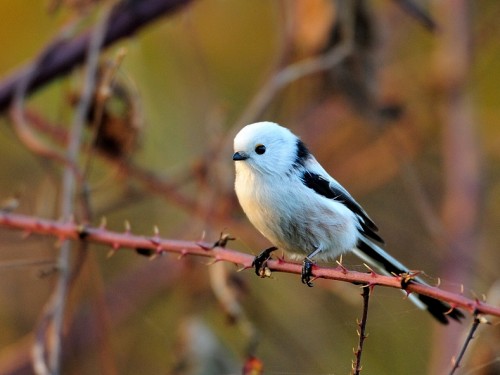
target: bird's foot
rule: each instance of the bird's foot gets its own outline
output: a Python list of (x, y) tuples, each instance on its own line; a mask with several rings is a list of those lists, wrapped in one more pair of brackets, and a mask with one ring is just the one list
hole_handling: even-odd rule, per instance
[(312, 269), (314, 265), (314, 263), (307, 257), (305, 258), (304, 258), (301, 275), (301, 279), (302, 283), (303, 283), (310, 287), (314, 287), (311, 281), (311, 278), (313, 278)]
[(260, 277), (264, 278), (268, 275), (267, 268), (267, 262), (271, 257), (271, 253), (276, 250), (278, 248), (273, 246), (263, 251), (253, 259), (252, 265), (255, 269), (255, 273)]
[(397, 276), (399, 276), (401, 280), (401, 288), (404, 290), (406, 290), (409, 284), (411, 284), (421, 272), (422, 271), (410, 271), (402, 273), (401, 273)]

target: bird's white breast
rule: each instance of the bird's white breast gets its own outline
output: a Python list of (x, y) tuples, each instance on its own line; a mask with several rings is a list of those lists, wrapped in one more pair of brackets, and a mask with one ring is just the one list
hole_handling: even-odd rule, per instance
[(256, 174), (246, 165), (237, 163), (235, 189), (240, 203), (244, 211), (251, 222), (272, 244), (292, 254), (304, 256), (314, 251), (316, 247), (320, 247), (324, 250), (315, 258), (324, 260), (338, 257), (342, 253), (350, 250), (356, 246), (358, 233), (355, 216), (349, 209), (339, 202), (323, 197), (304, 185), (298, 176), (292, 174), (283, 176)]

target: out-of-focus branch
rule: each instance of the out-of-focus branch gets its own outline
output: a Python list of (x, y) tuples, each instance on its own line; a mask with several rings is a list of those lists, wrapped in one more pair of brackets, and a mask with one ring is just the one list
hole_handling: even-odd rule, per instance
[[(116, 167), (121, 176), (126, 178), (135, 180), (141, 184), (144, 190), (165, 198), (169, 202), (181, 208), (186, 211), (191, 215), (198, 218), (205, 218), (208, 213), (206, 209), (201, 210), (196, 200), (183, 193), (181, 187), (184, 182), (159, 175), (153, 171), (136, 164), (131, 160), (123, 160), (119, 158), (113, 158), (98, 149), (96, 155), (101, 157), (112, 166)], [(55, 142), (60, 144), (64, 144), (68, 142), (69, 136), (68, 132), (62, 126), (58, 126), (48, 121), (41, 115), (34, 111), (29, 109), (25, 109), (24, 114), (28, 125), (39, 131), (50, 138)], [(218, 208), (210, 210), (210, 221), (216, 223), (222, 223), (231, 227), (233, 231), (240, 233), (249, 233), (252, 231), (247, 225), (243, 225), (237, 220), (232, 220), (227, 213), (222, 211), (228, 205), (223, 205), (222, 210)], [(200, 173), (199, 170), (207, 167), (200, 164), (183, 179), (192, 181), (197, 179), (196, 173)], [(206, 158), (200, 162), (204, 163), (212, 158)]]
[[(140, 314), (141, 308), (146, 305), (155, 297), (160, 295), (164, 297), (179, 284), (179, 280), (186, 274), (184, 264), (179, 264), (173, 259), (162, 259), (157, 262), (146, 262), (129, 272), (120, 275), (108, 285), (102, 297), (107, 315), (111, 317), (108, 329), (119, 327), (136, 314)], [(102, 317), (102, 312), (95, 309), (97, 304), (95, 298), (89, 302), (93, 309), (86, 304), (82, 304), (67, 326), (67, 334), (64, 341), (66, 350), (61, 353), (63, 360), (70, 359), (73, 354), (85, 352), (91, 347), (95, 349), (105, 338), (106, 332), (104, 333), (101, 325), (96, 324)], [(23, 375), (32, 373), (31, 367), (30, 348), (32, 341), (32, 336), (30, 333), (18, 342), (3, 348), (0, 352), (0, 375)], [(168, 272), (163, 271), (168, 268)]]
[[(175, 11), (181, 6), (188, 4), (193, 0), (132, 0), (117, 2), (111, 12), (109, 22), (110, 26), (104, 36), (103, 47), (107, 47), (119, 40), (130, 36), (160, 17)], [(40, 55), (32, 74), (29, 84), (25, 90), (29, 94), (54, 79), (69, 73), (74, 67), (83, 63), (88, 49), (93, 31), (91, 30), (74, 39), (66, 40), (59, 40), (50, 44)], [(0, 82), (0, 112), (4, 111), (12, 102), (17, 88), (31, 68), (31, 66), (19, 70)]]
[[(282, 67), (278, 65), (257, 92), (226, 134), (222, 142), (223, 147), (220, 148), (218, 159), (222, 159), (228, 152), (228, 148), (232, 144), (232, 140), (241, 127), (250, 123), (260, 118), (269, 105), (284, 88), (302, 78), (329, 70), (343, 61), (352, 53), (353, 47), (353, 24), (352, 15), (344, 9), (350, 7), (350, 3), (346, 1), (347, 7), (343, 7), (343, 11), (338, 16), (338, 21), (341, 25), (343, 32), (343, 39), (337, 44), (324, 53), (317, 56), (306, 58), (300, 61)], [(279, 59), (280, 64), (282, 59)]]
[(436, 31), (437, 27), (436, 23), (429, 13), (429, 12), (423, 9), (418, 2), (411, 0), (394, 0), (404, 11), (418, 21), (422, 25), (430, 31), (432, 32)]
[[(472, 38), (472, 7), (469, 1), (448, 1), (435, 2), (434, 8), (436, 16), (440, 23), (440, 30), (436, 45), (435, 74), (439, 120), (442, 125), (443, 187), (442, 215), (443, 221), (443, 239), (446, 246), (440, 273), (447, 281), (469, 283), (474, 273), (475, 261), (479, 256), (479, 225), (483, 197), (482, 190), (480, 149), (474, 116), (473, 103), (469, 87), (469, 81), (473, 51), (471, 44)], [(431, 373), (444, 373), (449, 365), (447, 361), (457, 350), (457, 342), (461, 342), (462, 330), (456, 327), (437, 334), (435, 346), (439, 353), (433, 350), (435, 356)]]
[[(251, 268), (255, 256), (225, 248), (217, 247), (205, 242), (199, 242), (163, 239), (156, 234), (150, 237), (134, 235), (127, 231), (121, 233), (110, 231), (103, 227), (92, 227), (69, 222), (60, 222), (11, 213), (0, 213), (0, 226), (8, 228), (22, 230), (27, 234), (34, 233), (56, 237), (60, 240), (79, 240), (108, 245), (115, 251), (124, 248), (153, 250), (157, 255), (166, 252), (177, 253), (182, 257), (188, 255), (194, 255), (211, 258), (213, 262), (222, 261), (233, 263), (240, 266), (244, 269)], [(461, 294), (422, 284), (410, 283), (405, 290), (409, 293), (413, 292), (448, 302), (451, 306), (486, 315), (500, 316), (500, 307), (493, 306), (478, 300), (465, 297)], [(373, 286), (377, 285), (401, 289), (401, 279), (397, 277), (380, 275), (373, 272), (367, 273), (346, 270), (342, 267), (334, 268), (315, 266), (312, 271), (315, 277)], [(268, 261), (268, 267), (272, 271), (301, 274), (303, 265), (279, 259)]]
[[(117, 158), (110, 157), (106, 154), (97, 150), (97, 154), (102, 157), (107, 161), (117, 167), (121, 173), (136, 179), (144, 185), (150, 191), (163, 196), (169, 197), (171, 201), (190, 212), (195, 212), (197, 208), (196, 201), (181, 193), (175, 183), (159, 176), (152, 171), (146, 169), (128, 160), (127, 161)], [(23, 116), (30, 125), (40, 131), (45, 135), (50, 137), (57, 143), (64, 144), (68, 142), (69, 136), (68, 132), (61, 126), (57, 126), (46, 120), (43, 116), (32, 110), (26, 109)], [(66, 164), (66, 158), (62, 161)]]
[(212, 266), (209, 273), (211, 286), (214, 294), (231, 321), (235, 323), (248, 341), (246, 352), (246, 356), (254, 356), (258, 342), (258, 330), (248, 316), (246, 312), (238, 299), (238, 288), (234, 284), (230, 282), (230, 274), (225, 264), (217, 263)]
[(34, 73), (34, 67), (31, 67), (22, 78), (17, 86), (12, 107), (10, 111), (10, 117), (14, 125), (14, 129), (19, 139), (31, 152), (44, 158), (58, 162), (72, 169), (77, 176), (81, 177), (76, 165), (66, 158), (66, 157), (62, 152), (54, 150), (50, 145), (46, 144), (39, 138), (35, 134), (28, 125), (28, 120), (26, 116), (25, 104), (25, 100), (29, 83)]
[[(343, 61), (352, 51), (352, 20), (344, 19), (343, 26), (345, 35), (345, 39), (322, 55), (311, 57), (288, 65), (272, 75), (259, 90), (236, 122), (236, 129), (251, 122), (262, 115), (262, 113), (279, 92), (288, 85), (304, 77), (331, 69), (336, 65)], [(345, 18), (349, 18), (348, 14)]]
[[(59, 374), (61, 366), (61, 352), (64, 316), (67, 298), (72, 281), (74, 280), (83, 261), (83, 257), (79, 257), (79, 261), (72, 267), (71, 262), (71, 241), (63, 240), (61, 246), (58, 262), (59, 277), (53, 292), (45, 307), (41, 318), (41, 322), (37, 330), (34, 351), (34, 367), (39, 374)], [(95, 86), (100, 52), (109, 22), (110, 10), (106, 8), (103, 12), (99, 23), (91, 37), (87, 53), (87, 61), (83, 91), (74, 118), (67, 147), (66, 157), (72, 165), (76, 165), (82, 141), (83, 130), (86, 116), (90, 106)], [(72, 168), (66, 167), (63, 174), (62, 183), (61, 206), (61, 216), (67, 221), (74, 215), (75, 197), (78, 190), (78, 179)], [(85, 242), (80, 247), (80, 255), (85, 254)], [(90, 209), (88, 204), (84, 204), (88, 215)]]

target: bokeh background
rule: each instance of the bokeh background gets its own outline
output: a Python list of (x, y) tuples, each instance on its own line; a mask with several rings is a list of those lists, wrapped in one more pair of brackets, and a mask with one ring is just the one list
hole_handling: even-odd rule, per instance
[[(390, 252), (414, 270), (422, 270), (430, 283), (480, 299), (489, 294), (489, 302), (497, 304), (500, 231), (500, 144), (499, 112), (500, 4), (496, 1), (312, 1), (198, 0), (158, 20), (128, 39), (120, 41), (100, 54), (102, 64), (120, 63), (114, 74), (114, 92), (103, 108), (107, 116), (100, 128), (110, 129), (106, 139), (93, 126), (86, 127), (79, 163), (85, 170), (89, 189), (90, 215), (77, 202), (74, 215), (77, 222), (86, 217), (97, 226), (105, 216), (109, 230), (125, 230), (127, 220), (135, 234), (152, 235), (156, 225), (163, 238), (216, 241), (222, 231), (237, 237), (230, 248), (256, 254), (268, 244), (243, 216), (233, 192), (232, 137), (244, 124), (262, 120), (278, 121), (300, 135), (326, 169), (356, 197), (377, 223)], [(62, 374), (239, 374), (249, 352), (263, 362), (266, 374), (349, 374), (362, 302), (359, 287), (317, 279), (314, 288), (306, 288), (296, 275), (275, 274), (269, 279), (258, 279), (251, 270), (240, 272), (233, 266), (219, 263), (208, 266), (206, 259), (168, 255), (150, 260), (124, 248), (110, 256), (108, 248), (90, 244), (85, 261), (78, 260), (78, 245), (73, 245), (73, 263), (82, 267), (68, 297), (64, 330)], [(57, 240), (0, 228), (0, 374), (33, 374), (30, 355), (39, 318), (59, 276), (54, 267), (59, 252)], [(363, 367), (370, 374), (445, 374), (472, 320), (443, 327), (408, 302), (400, 292), (377, 287), (371, 300)], [(0, 85), (18, 68), (31, 61), (56, 37), (72, 38), (97, 24), (109, 1), (0, 1), (2, 53), (0, 60)], [(20, 139), (7, 109), (0, 121), (0, 202), (14, 202), (16, 212), (44, 218), (60, 219), (62, 164), (38, 156)], [(33, 134), (55, 150), (64, 150), (64, 134), (71, 128), (85, 73), (81, 67), (39, 89), (25, 102)], [(482, 327), (464, 363), (463, 374), (500, 374), (498, 326)], [(359, 259), (347, 256), (342, 262), (350, 269), (365, 270)], [(332, 64), (330, 56), (341, 56)]]

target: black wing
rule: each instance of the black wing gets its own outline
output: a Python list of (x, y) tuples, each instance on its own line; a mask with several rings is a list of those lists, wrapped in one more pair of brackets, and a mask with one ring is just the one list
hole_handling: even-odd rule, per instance
[(384, 243), (383, 239), (377, 234), (378, 228), (376, 225), (359, 204), (341, 187), (336, 188), (331, 186), (329, 181), (320, 175), (305, 170), (301, 178), (305, 185), (324, 197), (335, 200), (342, 203), (352, 211), (360, 218), (359, 222), (361, 226), (361, 231), (364, 235), (381, 243)]

